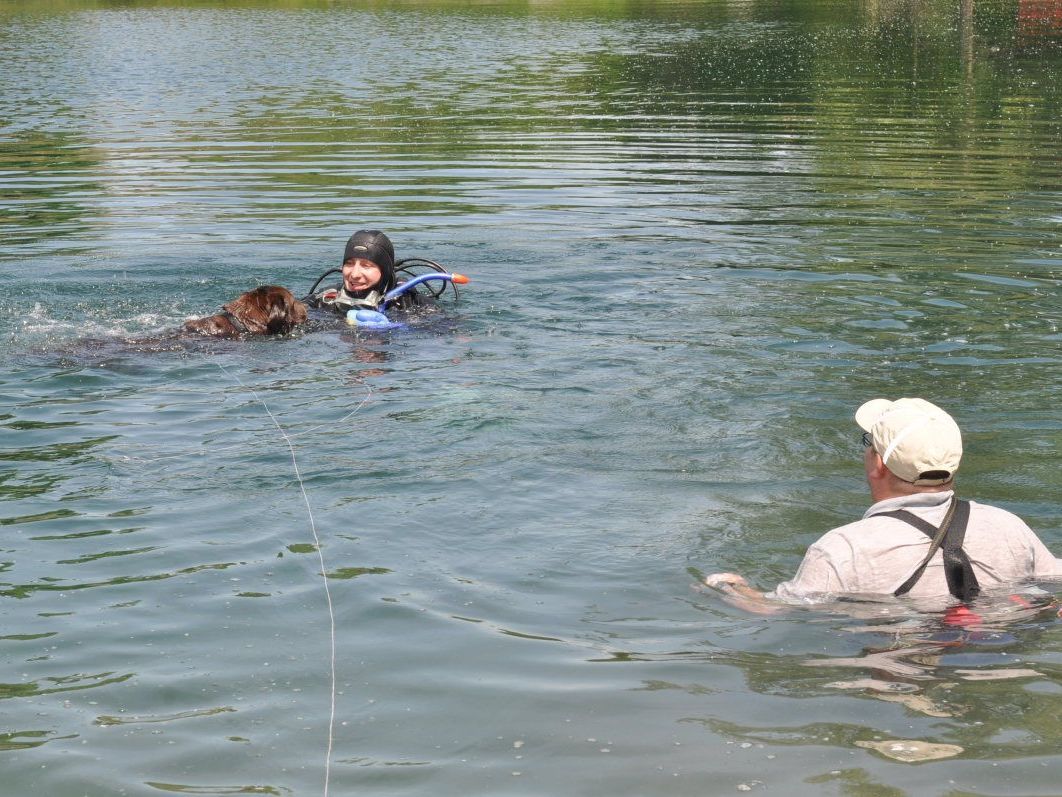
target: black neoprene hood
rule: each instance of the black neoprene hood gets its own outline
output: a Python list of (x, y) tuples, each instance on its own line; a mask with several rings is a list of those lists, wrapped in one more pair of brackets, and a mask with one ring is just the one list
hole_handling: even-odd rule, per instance
[(344, 263), (353, 258), (361, 258), (371, 261), (380, 268), (382, 277), (378, 287), (384, 291), (388, 290), (393, 287), (395, 282), (394, 263), (394, 247), (387, 235), (377, 230), (359, 230), (350, 237), (346, 244), (343, 259)]

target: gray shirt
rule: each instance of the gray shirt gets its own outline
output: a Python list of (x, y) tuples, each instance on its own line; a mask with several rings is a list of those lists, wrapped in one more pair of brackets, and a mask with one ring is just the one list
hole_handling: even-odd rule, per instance
[[(841, 594), (890, 595), (909, 578), (927, 554), (931, 543), (927, 535), (902, 520), (880, 515), (899, 509), (906, 509), (936, 527), (942, 523), (952, 491), (923, 493), (884, 500), (871, 506), (860, 520), (829, 531), (809, 548), (794, 578), (778, 585), (772, 593), (772, 597), (789, 602), (810, 602)], [(963, 547), (969, 558), (981, 588), (987, 590), (1006, 584), (1031, 579), (1062, 578), (1062, 561), (1054, 556), (1024, 521), (1008, 511), (970, 501), (971, 511)], [(940, 597), (949, 595), (943, 567), (943, 554), (939, 550), (909, 594), (913, 597)]]

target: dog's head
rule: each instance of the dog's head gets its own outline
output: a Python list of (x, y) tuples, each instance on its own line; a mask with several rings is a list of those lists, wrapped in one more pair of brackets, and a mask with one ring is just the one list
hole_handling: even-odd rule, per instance
[(224, 305), (223, 309), (235, 316), (246, 326), (249, 332), (257, 334), (287, 334), (296, 326), (307, 321), (307, 309), (305, 304), (299, 300), (286, 288), (271, 285), (259, 287), (245, 293), (232, 302)]

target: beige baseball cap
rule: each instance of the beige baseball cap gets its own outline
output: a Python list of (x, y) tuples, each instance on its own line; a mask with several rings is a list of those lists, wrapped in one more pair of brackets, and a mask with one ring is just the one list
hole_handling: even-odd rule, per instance
[(954, 419), (946, 412), (928, 401), (918, 398), (901, 398), (896, 400), (874, 399), (863, 404), (855, 413), (855, 420), (860, 427), (871, 435), (872, 444), (888, 469), (900, 479), (918, 485), (938, 485), (948, 482), (958, 470), (963, 451), (961, 433)]

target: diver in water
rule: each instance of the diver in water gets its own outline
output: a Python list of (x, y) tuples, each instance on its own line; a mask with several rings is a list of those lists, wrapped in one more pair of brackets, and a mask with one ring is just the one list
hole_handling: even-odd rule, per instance
[[(305, 300), (311, 307), (331, 310), (342, 315), (353, 309), (377, 309), (387, 291), (396, 286), (394, 247), (387, 235), (377, 230), (360, 230), (352, 235), (346, 244), (340, 269), (332, 269), (321, 276)], [(341, 284), (316, 291), (324, 277), (337, 271), (342, 274)]]
[[(403, 328), (405, 323), (388, 315), (393, 309), (405, 314), (414, 308), (433, 305), (448, 288), (457, 299), (458, 295), (457, 285), (470, 282), (467, 276), (450, 272), (434, 261), (417, 257), (395, 261), (394, 247), (387, 235), (377, 230), (359, 230), (346, 242), (341, 268), (330, 268), (318, 278), (303, 302), (312, 308), (329, 311), (345, 318), (348, 324), (366, 329), (381, 330)], [(339, 284), (319, 290), (319, 286), (329, 275), (338, 273), (343, 278)]]
[[(407, 281), (398, 279), (400, 274), (415, 278), (413, 267), (425, 267), (433, 272), (444, 273), (444, 269), (433, 261), (420, 258), (411, 258), (396, 262), (393, 244), (386, 234), (377, 230), (358, 230), (346, 243), (341, 268), (328, 270), (319, 278), (303, 301), (313, 308), (329, 310), (339, 315), (345, 315), (351, 310), (381, 310), (387, 293)], [(427, 288), (425, 293), (420, 292), (418, 284), (386, 301), (390, 308), (404, 310), (430, 303), (441, 294), (445, 285), (437, 289)], [(321, 283), (328, 275), (338, 272), (343, 277), (340, 284), (318, 290)]]

